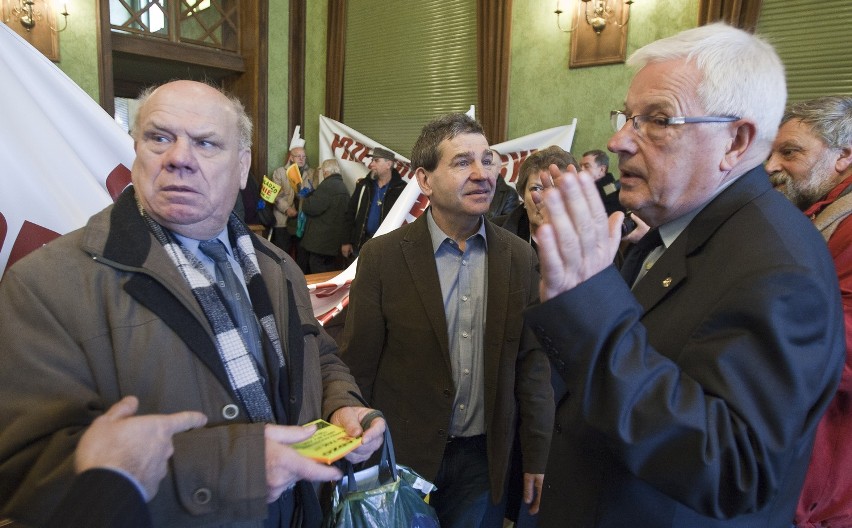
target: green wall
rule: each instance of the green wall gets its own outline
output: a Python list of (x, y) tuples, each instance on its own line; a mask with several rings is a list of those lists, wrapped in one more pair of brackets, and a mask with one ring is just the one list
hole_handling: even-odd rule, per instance
[[(69, 16), (67, 29), (59, 33), (60, 60), (57, 64), (64, 73), (68, 76), (96, 101), (99, 101), (99, 83), (98, 76), (99, 58), (97, 46), (97, 13), (95, 0), (76, 0), (68, 3)], [(59, 19), (57, 23), (61, 25), (61, 16), (57, 15)]]
[(318, 166), (323, 160), (318, 160), (319, 152), (318, 144), (319, 138), (319, 115), (325, 115), (326, 76), (327, 34), (326, 27), (328, 11), (328, 1), (307, 1), (307, 18), (305, 82), (305, 121), (302, 134), (306, 141), (306, 151), (312, 166)]
[[(288, 95), (289, 77), (288, 68), (289, 46), (288, 38), (289, 18), (289, 2), (281, 0), (272, 0), (269, 4), (270, 10), (269, 41), (269, 141), (268, 175), (281, 165), (287, 152), (294, 127), (300, 123), (288, 123)], [(311, 166), (318, 166), (319, 115), (324, 113), (325, 100), (326, 40), (327, 1), (322, 1), (307, 1), (306, 27), (305, 104), (305, 123), (301, 123), (301, 135), (306, 141), (306, 151)]]
[[(269, 4), (268, 48), (268, 142), (267, 175), (271, 176), (275, 168), (281, 166), (283, 158), (287, 152), (292, 128), (288, 122), (289, 50), (289, 2), (284, 0), (271, 0)], [(263, 175), (257, 175), (258, 179)]]
[[(512, 36), (508, 107), (508, 137), (511, 139), (544, 129), (570, 123), (575, 116), (578, 120), (572, 150), (577, 155), (592, 149), (606, 149), (606, 142), (612, 134), (609, 122), (609, 110), (622, 108), (632, 73), (624, 64), (569, 69), (570, 34), (561, 32), (556, 26), (555, 3), (538, 0), (514, 0), (512, 11)], [(631, 9), (627, 47), (628, 55), (645, 44), (696, 26), (698, 17), (697, 0), (636, 0)], [(564, 13), (562, 17), (562, 27), (569, 27), (569, 20)], [(563, 1), (563, 6), (574, 4)]]
[[(513, 7), (509, 94), (508, 138), (513, 138), (569, 122), (574, 117), (579, 118), (572, 151), (578, 153), (595, 148), (604, 148), (610, 135), (608, 111), (621, 107), (632, 73), (622, 64), (568, 70), (570, 35), (559, 31), (555, 23), (554, 2), (537, 0), (514, 0)], [(269, 6), (268, 173), (280, 165), (287, 149), (294, 124), (288, 123), (288, 53), (289, 1), (271, 0)], [(319, 114), (324, 114), (325, 89), (327, 1), (322, 0), (307, 1), (305, 113), (302, 135), (307, 141), (307, 152), (312, 165), (318, 165)], [(60, 34), (61, 69), (97, 101), (98, 97), (96, 4), (95, 0), (75, 0), (71, 3), (68, 29)], [(697, 0), (637, 0), (631, 10), (630, 30), (628, 36), (628, 54), (644, 44), (694, 26), (697, 22)], [(563, 27), (568, 23), (563, 14)]]

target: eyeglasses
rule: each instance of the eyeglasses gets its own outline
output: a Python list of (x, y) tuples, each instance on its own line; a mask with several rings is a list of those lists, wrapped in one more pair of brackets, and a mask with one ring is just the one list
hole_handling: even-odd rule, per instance
[(668, 117), (649, 115), (639, 115), (627, 116), (623, 111), (610, 111), (610, 118), (611, 124), (615, 132), (620, 131), (628, 121), (633, 120), (633, 130), (639, 134), (644, 135), (652, 129), (662, 130), (671, 125), (677, 125), (699, 123), (733, 122), (741, 118), (734, 116), (728, 116)]

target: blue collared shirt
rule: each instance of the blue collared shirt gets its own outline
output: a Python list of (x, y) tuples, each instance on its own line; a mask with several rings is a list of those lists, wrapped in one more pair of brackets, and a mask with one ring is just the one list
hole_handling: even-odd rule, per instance
[(448, 334), (449, 352), (456, 392), (450, 428), (450, 436), (473, 436), (485, 433), (484, 383), (484, 339), (487, 296), (487, 243), (485, 234), (484, 221), (480, 220), (479, 230), (465, 240), (465, 250), (461, 251), (458, 244), (437, 226), (429, 208), (426, 212), (441, 288)]

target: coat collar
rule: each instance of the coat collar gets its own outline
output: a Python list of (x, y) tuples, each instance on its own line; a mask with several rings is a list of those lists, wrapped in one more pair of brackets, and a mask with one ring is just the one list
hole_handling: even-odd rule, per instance
[(679, 284), (687, 278), (687, 262), (690, 257), (699, 252), (719, 228), (740, 209), (761, 195), (772, 190), (767, 174), (762, 165), (748, 171), (717, 196), (695, 217), (681, 234), (633, 289), (634, 295), (647, 312), (677, 288)]
[[(123, 289), (137, 302), (158, 316), (212, 372), (235, 401), (239, 401), (233, 391), (212, 339), (212, 330), (185, 280), (148, 228), (138, 209), (133, 187), (129, 186), (118, 198), (115, 204), (94, 215), (84, 230), (82, 248), (94, 258), (114, 267), (124, 269), (132, 274)], [(280, 266), (281, 259), (253, 236), (252, 240), (261, 270), (270, 292), (283, 291), (292, 297), (280, 268), (269, 268), (270, 258), (275, 266)], [(289, 319), (289, 310), (276, 314), (279, 329), (287, 328), (286, 323)]]
[[(400, 245), (401, 250), (415, 288), (428, 316), (430, 324), (440, 345), (447, 368), (451, 369), (448, 340), (448, 333), (442, 295), (437, 270), (432, 242), (425, 212), (408, 226)], [(485, 220), (485, 233), (488, 247), (487, 310), (483, 345), (486, 359), (499, 357), (500, 347), (504, 339), (506, 314), (508, 309), (508, 292), (512, 289), (511, 278), (512, 245), (509, 237), (514, 235), (493, 225), (490, 221)], [(486, 371), (494, 371), (486, 365)], [(497, 350), (490, 351), (492, 347)]]

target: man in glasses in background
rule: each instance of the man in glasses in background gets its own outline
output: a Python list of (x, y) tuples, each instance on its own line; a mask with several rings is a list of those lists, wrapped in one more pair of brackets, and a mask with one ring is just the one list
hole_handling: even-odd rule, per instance
[(772, 188), (763, 166), (785, 108), (784, 68), (772, 47), (751, 34), (719, 23), (690, 30), (639, 49), (628, 62), (638, 69), (628, 91), (624, 112), (613, 114), (617, 130), (607, 146), (618, 155), (621, 180), (620, 202), (653, 228), (626, 257), (622, 278), (612, 263), (621, 235), (622, 212), (607, 218), (590, 174), (569, 170), (543, 193), (547, 222), (538, 230), (542, 303), (528, 310), (527, 318), (568, 390), (558, 402), (540, 516), (540, 526), (743, 527), (790, 525), (812, 449), (817, 423), (836, 389), (845, 354), (837, 279), (824, 242), (808, 220)]

